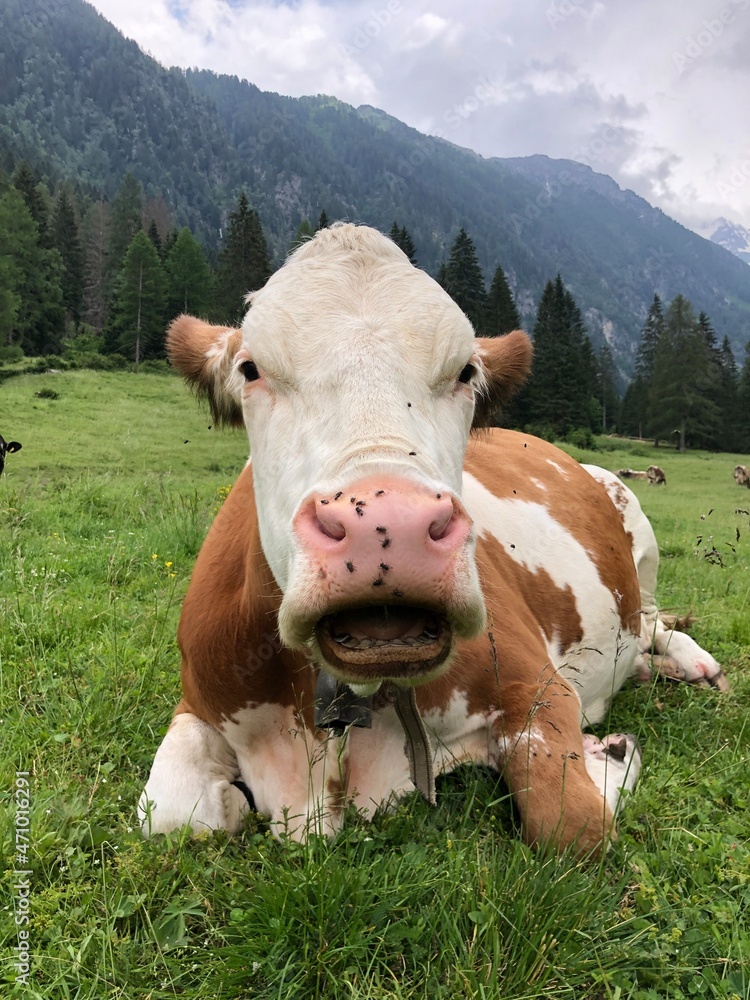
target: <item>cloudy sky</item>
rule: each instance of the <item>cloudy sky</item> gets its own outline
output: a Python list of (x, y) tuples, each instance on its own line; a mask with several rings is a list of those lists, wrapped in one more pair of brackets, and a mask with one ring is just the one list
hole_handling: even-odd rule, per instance
[(463, 0), (215, 0), (92, 0), (96, 9), (164, 65), (195, 66), (248, 79), (262, 89), (293, 96), (326, 92), (354, 105), (373, 104), (421, 131), (436, 134), (487, 156), (521, 156), (536, 153), (580, 160), (616, 179), (685, 224), (705, 234), (718, 215), (750, 227), (750, 0)]

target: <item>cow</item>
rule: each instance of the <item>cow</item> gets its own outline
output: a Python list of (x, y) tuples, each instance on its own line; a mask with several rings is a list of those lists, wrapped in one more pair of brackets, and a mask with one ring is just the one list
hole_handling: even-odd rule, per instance
[(659, 466), (651, 465), (648, 468), (646, 473), (649, 485), (659, 485), (661, 484), (666, 485), (666, 477), (664, 471)]
[(737, 465), (734, 470), (733, 477), (738, 485), (750, 488), (750, 471), (745, 465)]
[(520, 386), (530, 370), (532, 347), (523, 331), (483, 340), (444, 290), (379, 232), (344, 223), (316, 233), (252, 296), (240, 331), (178, 316), (167, 333), (170, 362), (209, 403), (215, 422), (246, 427), (253, 454), (217, 515), (198, 556), (177, 631), (182, 658), (182, 698), (156, 755), (138, 807), (144, 836), (188, 826), (194, 831), (238, 830), (249, 808), (268, 818), (273, 834), (302, 840), (310, 833), (336, 834), (350, 804), (369, 817), (415, 789), (434, 802), (436, 776), (464, 763), (487, 764), (505, 777), (518, 808), (523, 836), (531, 844), (591, 856), (616, 836), (615, 817), (638, 775), (641, 753), (631, 734), (584, 735), (582, 728), (602, 723), (613, 695), (629, 677), (656, 668), (691, 682), (727, 686), (718, 662), (690, 639), (666, 628), (654, 603), (659, 548), (634, 494), (610, 472), (587, 470), (554, 446), (521, 432), (480, 429)]
[(0, 434), (0, 474), (4, 471), (6, 454), (19, 451), (23, 446), (17, 441), (6, 441)]
[(616, 475), (622, 479), (635, 479), (648, 480), (648, 471), (642, 471), (626, 468), (624, 469), (620, 469)]

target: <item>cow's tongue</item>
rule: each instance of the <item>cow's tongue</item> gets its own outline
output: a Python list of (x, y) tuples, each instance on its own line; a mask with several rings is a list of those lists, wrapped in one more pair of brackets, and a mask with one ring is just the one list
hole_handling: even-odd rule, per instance
[(414, 608), (381, 606), (373, 608), (356, 609), (335, 615), (331, 623), (331, 633), (334, 638), (347, 635), (356, 640), (363, 639), (371, 639), (389, 642), (400, 639), (417, 638), (431, 625), (436, 635), (438, 627), (437, 620), (427, 612)]

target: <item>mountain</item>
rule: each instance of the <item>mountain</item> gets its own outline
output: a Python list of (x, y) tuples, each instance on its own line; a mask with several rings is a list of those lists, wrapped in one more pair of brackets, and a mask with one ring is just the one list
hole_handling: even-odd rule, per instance
[(690, 232), (611, 179), (578, 163), (535, 156), (519, 159), (488, 159), (441, 139), (425, 136), (374, 107), (355, 108), (323, 95), (295, 99), (264, 92), (237, 77), (161, 67), (81, 0), (4, 0), (0, 6), (0, 166), (9, 172), (20, 158), (26, 159), (52, 183), (69, 178), (83, 200), (113, 196), (127, 170), (135, 174), (150, 197), (164, 197), (177, 225), (187, 224), (214, 253), (220, 247), (227, 216), (243, 187), (261, 219), (276, 261), (280, 263), (302, 218), (316, 222), (319, 214), (368, 223), (388, 231), (395, 220), (411, 232), (420, 265), (434, 274), (462, 225), (472, 237), (488, 283), (499, 263), (503, 265), (526, 326), (530, 328), (544, 283), (560, 272), (584, 314), (595, 345), (608, 341), (621, 372), (631, 373), (635, 346), (655, 291), (667, 302), (680, 292), (709, 315), (720, 339), (727, 333), (738, 357), (750, 337), (750, 270), (729, 251)]
[(750, 264), (750, 231), (737, 223), (733, 223), (724, 218), (719, 218), (716, 223), (716, 230), (709, 239), (729, 251), (747, 264)]

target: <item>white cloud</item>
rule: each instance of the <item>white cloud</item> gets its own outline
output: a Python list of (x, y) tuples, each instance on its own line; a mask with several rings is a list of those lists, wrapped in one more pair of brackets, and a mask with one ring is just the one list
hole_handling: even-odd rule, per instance
[(103, 14), (165, 65), (197, 66), (246, 78), (262, 88), (296, 96), (327, 92), (353, 104), (372, 103), (421, 130), (436, 131), (487, 156), (542, 154), (582, 159), (695, 227), (720, 214), (750, 226), (750, 181), (741, 170), (750, 158), (745, 107), (750, 75), (746, 53), (750, 30), (750, 0), (659, 0), (631, 0), (627, 5), (608, 0), (476, 0), (459, 6), (449, 0), (163, 0), (93, 0)]

